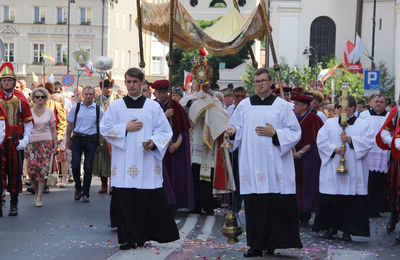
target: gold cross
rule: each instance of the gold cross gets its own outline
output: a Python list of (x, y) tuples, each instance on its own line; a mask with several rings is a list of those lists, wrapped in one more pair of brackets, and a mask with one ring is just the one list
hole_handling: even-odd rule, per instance
[(128, 170), (128, 174), (132, 177), (134, 177), (138, 176), (139, 173), (139, 169), (135, 166), (131, 166)]

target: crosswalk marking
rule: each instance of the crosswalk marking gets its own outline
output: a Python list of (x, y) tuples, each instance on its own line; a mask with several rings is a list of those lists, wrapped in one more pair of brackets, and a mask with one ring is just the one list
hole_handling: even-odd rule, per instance
[[(173, 252), (184, 244), (184, 242), (189, 233), (193, 230), (198, 220), (199, 215), (195, 214), (190, 214), (186, 219), (183, 227), (179, 230), (180, 234), (180, 239), (176, 241), (169, 243), (164, 244), (160, 244), (156, 242), (152, 242), (152, 248), (144, 248), (140, 249), (123, 251), (121, 250), (116, 253), (107, 259), (110, 260), (127, 260), (136, 259), (159, 260), (164, 259)], [(212, 231), (212, 225), (211, 228)]]
[(197, 237), (197, 239), (201, 240), (206, 241), (212, 232), (213, 227), (215, 223), (216, 218), (214, 217), (216, 216), (207, 216), (207, 217), (204, 224), (200, 234)]

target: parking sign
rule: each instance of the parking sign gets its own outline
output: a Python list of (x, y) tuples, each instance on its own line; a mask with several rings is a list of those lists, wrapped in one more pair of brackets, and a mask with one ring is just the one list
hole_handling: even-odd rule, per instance
[(364, 78), (364, 89), (367, 90), (380, 90), (380, 71), (378, 70), (367, 70), (369, 71), (365, 71)]

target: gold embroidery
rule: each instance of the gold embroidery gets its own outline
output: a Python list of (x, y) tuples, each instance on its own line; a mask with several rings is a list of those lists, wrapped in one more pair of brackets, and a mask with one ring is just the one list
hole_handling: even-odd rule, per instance
[(107, 137), (108, 137), (112, 140), (116, 140), (117, 136), (116, 137), (116, 132), (113, 130), (112, 130), (107, 133)]
[(340, 179), (341, 184), (343, 185), (347, 185), (348, 183), (348, 177), (346, 176), (342, 176)]
[(128, 170), (128, 172), (129, 176), (133, 177), (133, 178), (137, 176), (138, 176), (139, 172), (139, 169), (135, 166), (131, 166)]
[(266, 173), (258, 173), (257, 176), (257, 181), (261, 182), (265, 182), (267, 178), (266, 175)]
[(334, 179), (332, 178), (328, 178), (328, 183), (330, 184), (334, 183)]
[(163, 145), (167, 146), (170, 140), (169, 139), (165, 139), (162, 141)]
[(248, 182), (249, 180), (249, 176), (247, 175), (242, 175), (241, 178), (243, 182)]
[(116, 165), (113, 165), (112, 168), (112, 172), (111, 170), (112, 176), (116, 176), (116, 173), (117, 169)]
[(162, 170), (160, 166), (158, 165), (156, 166), (154, 172), (155, 170), (155, 174), (160, 175), (161, 174), (161, 170)]
[(277, 176), (276, 176), (278, 181), (281, 181), (282, 179), (282, 174), (277, 174)]
[(362, 184), (362, 182), (361, 178), (357, 178), (357, 184)]

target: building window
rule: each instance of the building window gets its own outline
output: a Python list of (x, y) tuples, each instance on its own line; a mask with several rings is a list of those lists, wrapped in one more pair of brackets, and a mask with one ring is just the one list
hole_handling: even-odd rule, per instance
[(336, 28), (334, 21), (328, 17), (322, 16), (317, 18), (312, 22), (310, 32), (310, 45), (313, 49), (312, 54), (309, 59), (309, 66), (314, 66), (316, 62), (321, 62), (324, 58), (335, 55)]
[(67, 24), (68, 20), (67, 8), (59, 7), (57, 7), (57, 24)]
[(4, 58), (3, 58), (5, 62), (14, 62), (14, 43), (4, 43), (5, 52), (4, 53)]
[(44, 24), (45, 22), (45, 13), (46, 9), (43, 7), (34, 7), (34, 23), (39, 23)]
[(128, 24), (129, 28), (129, 31), (132, 31), (132, 22), (133, 24), (132, 14), (129, 14), (129, 26)]
[(209, 6), (210, 7), (227, 7), (227, 5), (224, 0), (212, 0)]
[(43, 56), (42, 58), (41, 54), (44, 53), (44, 44), (33, 44), (33, 64), (41, 64), (43, 61)]
[(67, 54), (66, 52), (66, 48), (64, 48), (62, 44), (56, 44), (56, 65), (62, 65), (66, 64), (66, 58)]
[(131, 58), (132, 60), (131, 54), (131, 50), (128, 50), (128, 68), (132, 67), (131, 66)]
[(83, 25), (90, 25), (91, 23), (91, 9), (89, 8), (80, 8), (80, 24)]
[(3, 7), (4, 15), (4, 23), (13, 23), (15, 20), (15, 10), (14, 6), (5, 6)]
[(162, 57), (152, 57), (151, 68), (151, 73), (154, 74), (161, 74), (162, 70)]

